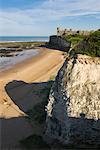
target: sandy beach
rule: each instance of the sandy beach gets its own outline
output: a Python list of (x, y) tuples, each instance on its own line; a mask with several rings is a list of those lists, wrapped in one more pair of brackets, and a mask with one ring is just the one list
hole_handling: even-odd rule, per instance
[[(1, 140), (2, 138), (1, 144), (3, 148), (4, 145), (9, 146), (7, 145), (12, 145), (18, 142), (22, 137), (26, 137), (32, 134), (32, 133), (39, 132), (40, 134), (40, 132), (37, 126), (33, 127), (26, 121), (24, 117), (25, 115), (25, 111), (26, 111), (32, 106), (38, 102), (42, 99), (38, 97), (33, 95), (32, 91), (36, 87), (34, 86), (37, 82), (37, 84), (47, 82), (50, 80), (50, 77), (56, 75), (58, 71), (62, 65), (65, 59), (64, 60), (63, 52), (55, 50), (53, 50), (45, 48), (40, 48), (39, 53), (39, 54), (31, 58), (26, 60), (19, 64), (17, 64), (12, 68), (3, 72), (0, 73), (0, 118), (2, 132), (1, 133)], [(18, 128), (18, 130), (16, 133), (16, 128)], [(18, 107), (17, 102), (17, 100), (19, 105)], [(22, 107), (19, 106), (23, 106), (23, 110)], [(37, 90), (39, 90), (38, 87)], [(35, 130), (32, 129), (35, 128)]]

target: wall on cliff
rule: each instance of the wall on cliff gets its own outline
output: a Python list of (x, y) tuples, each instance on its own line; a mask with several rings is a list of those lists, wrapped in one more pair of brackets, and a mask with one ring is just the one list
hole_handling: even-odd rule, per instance
[(67, 52), (69, 51), (71, 44), (71, 43), (65, 40), (59, 36), (53, 35), (54, 36), (50, 36), (49, 43), (48, 42), (48, 47), (52, 47), (50, 48), (61, 50)]
[(46, 131), (45, 135), (51, 139), (55, 139), (59, 140), (62, 144), (75, 144), (73, 145), (85, 144), (100, 145), (100, 58), (92, 57), (84, 55), (77, 55), (76, 57), (72, 58), (67, 58), (62, 67), (59, 71), (57, 76), (50, 93), (49, 100), (48, 104), (46, 108), (47, 114), (46, 125), (47, 123)]

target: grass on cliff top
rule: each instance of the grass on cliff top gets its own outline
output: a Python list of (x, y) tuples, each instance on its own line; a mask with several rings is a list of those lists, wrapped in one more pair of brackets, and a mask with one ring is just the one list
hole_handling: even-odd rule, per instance
[(64, 37), (65, 40), (71, 42), (72, 47), (75, 47), (78, 43), (84, 39), (84, 37), (85, 36), (81, 35), (75, 34), (77, 35), (68, 35)]
[(100, 30), (98, 30), (92, 33), (88, 36), (84, 37), (84, 39), (78, 42), (80, 43), (77, 44), (76, 45), (73, 49), (70, 54), (72, 55), (75, 54), (83, 54), (94, 57), (100, 57)]

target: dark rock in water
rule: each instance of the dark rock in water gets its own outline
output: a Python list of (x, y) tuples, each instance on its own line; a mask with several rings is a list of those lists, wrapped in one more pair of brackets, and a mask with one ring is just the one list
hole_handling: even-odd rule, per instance
[(0, 48), (0, 53), (7, 53), (11, 52), (22, 51), (22, 49), (20, 48)]
[(48, 42), (48, 47), (51, 48), (61, 50), (67, 52), (68, 52), (71, 46), (71, 43), (65, 40), (61, 37), (60, 36), (52, 35), (54, 36), (50, 36), (49, 43)]
[(74, 145), (76, 146), (85, 145), (86, 147), (91, 145), (94, 147), (100, 147), (100, 58), (91, 57), (84, 55), (79, 55), (72, 58), (67, 58), (65, 62), (61, 69), (59, 71), (55, 81), (51, 89), (50, 95), (49, 96), (49, 100), (48, 104), (46, 108), (47, 113), (46, 126), (46, 139), (49, 139), (49, 141), (54, 142), (55, 138), (57, 140), (64, 145)]
[(0, 52), (9, 52), (16, 51), (16, 48), (0, 48)]
[(20, 48), (0, 48), (0, 57), (8, 57), (17, 56), (18, 54), (16, 53), (22, 51), (22, 49)]

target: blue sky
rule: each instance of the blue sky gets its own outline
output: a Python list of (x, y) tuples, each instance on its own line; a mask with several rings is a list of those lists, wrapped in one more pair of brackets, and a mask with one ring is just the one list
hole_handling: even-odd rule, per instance
[(36, 35), (38, 36), (47, 35), (51, 35), (56, 33), (56, 29), (57, 27), (66, 28), (71, 28), (79, 30), (80, 29), (91, 30), (100, 28), (100, 0), (0, 0), (0, 35), (8, 36), (13, 35), (32, 36)]

